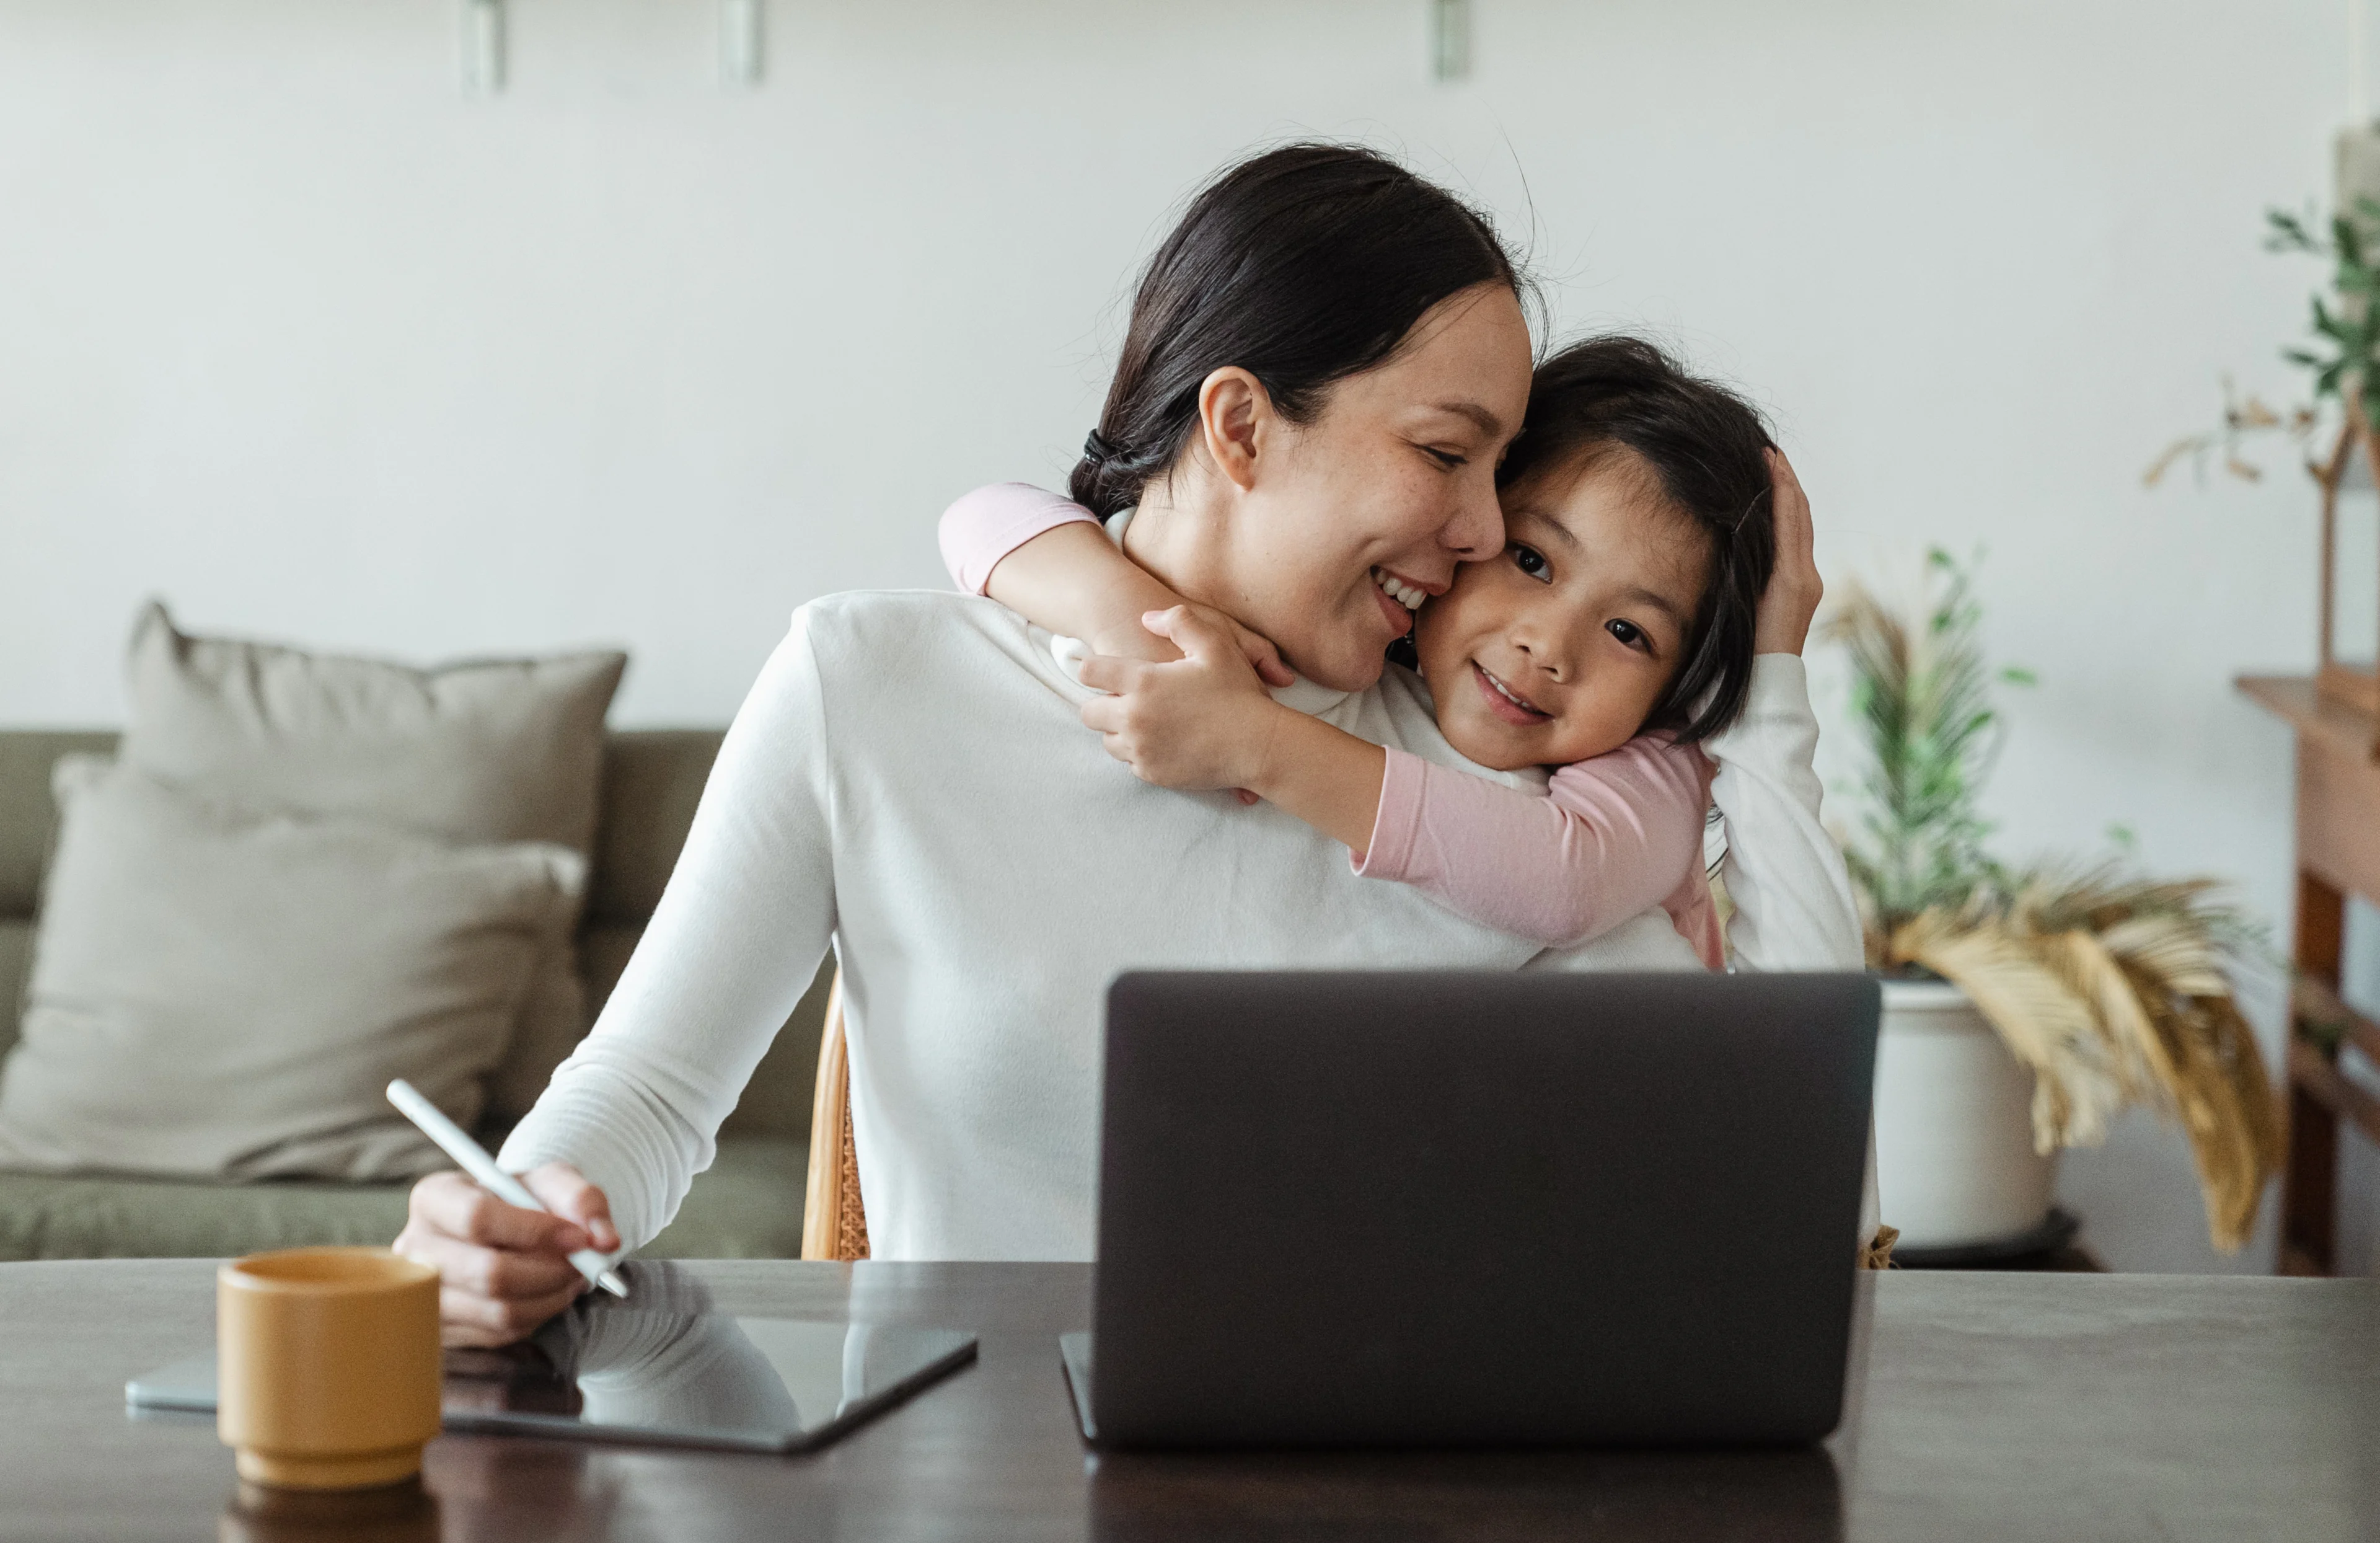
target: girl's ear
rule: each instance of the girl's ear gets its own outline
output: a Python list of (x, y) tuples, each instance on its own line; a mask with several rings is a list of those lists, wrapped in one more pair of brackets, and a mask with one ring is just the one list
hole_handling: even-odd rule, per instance
[(1197, 399), (1201, 445), (1208, 461), (1242, 492), (1253, 490), (1260, 454), (1272, 441), (1279, 416), (1263, 383), (1248, 371), (1236, 365), (1216, 369), (1202, 382)]

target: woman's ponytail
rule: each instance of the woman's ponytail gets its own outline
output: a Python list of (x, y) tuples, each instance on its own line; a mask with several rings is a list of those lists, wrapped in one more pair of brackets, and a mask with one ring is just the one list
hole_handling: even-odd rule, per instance
[(1165, 462), (1135, 456), (1096, 430), (1087, 437), (1082, 455), (1068, 480), (1069, 497), (1093, 512), (1101, 521), (1136, 504), (1141, 487)]

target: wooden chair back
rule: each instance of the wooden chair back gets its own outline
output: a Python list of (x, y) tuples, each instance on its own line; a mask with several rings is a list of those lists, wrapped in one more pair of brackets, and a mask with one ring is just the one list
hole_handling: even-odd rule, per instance
[(850, 1082), (840, 969), (830, 990), (815, 1080), (801, 1258), (853, 1261), (869, 1257), (868, 1228), (857, 1168), (850, 1108)]

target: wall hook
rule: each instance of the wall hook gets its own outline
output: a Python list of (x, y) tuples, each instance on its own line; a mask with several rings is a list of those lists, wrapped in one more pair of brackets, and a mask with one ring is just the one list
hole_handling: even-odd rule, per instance
[(488, 96), (501, 91), (504, 79), (504, 17), (503, 0), (462, 0), (460, 20), (460, 56), (463, 90), (468, 96)]
[(724, 86), (748, 88), (758, 85), (762, 75), (762, 0), (720, 0), (719, 13), (721, 80)]
[(1447, 82), (1467, 79), (1471, 67), (1471, 0), (1429, 0), (1429, 21), (1432, 75), (1437, 81)]

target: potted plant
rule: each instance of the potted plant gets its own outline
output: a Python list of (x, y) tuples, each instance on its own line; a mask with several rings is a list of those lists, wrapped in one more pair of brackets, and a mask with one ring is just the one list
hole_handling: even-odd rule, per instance
[(1868, 966), (1884, 978), (1886, 1012), (1878, 1051), (1876, 1126), (1882, 1211), (1911, 1248), (1983, 1245), (2028, 1234), (2047, 1218), (2058, 1151), (2103, 1140), (2110, 1117), (2139, 1103), (2178, 1121), (2192, 1138), (2212, 1241), (2234, 1252), (2251, 1233), (2266, 1177), (2278, 1166), (2279, 1120), (2260, 1052), (2225, 975), (2249, 936), (2236, 913), (2213, 899), (2214, 881), (2143, 879), (2115, 861), (2009, 869), (1990, 856), (1976, 797), (2000, 731), (1990, 699), (1994, 680), (2029, 681), (2021, 672), (1988, 670), (1979, 638), (1980, 611), (1965, 569), (1938, 549), (1930, 553), (1919, 602), (1903, 615), (1855, 584), (1827, 622), (1825, 636), (1847, 650), (1863, 754), (1859, 828), (1845, 852), (1864, 921)]

